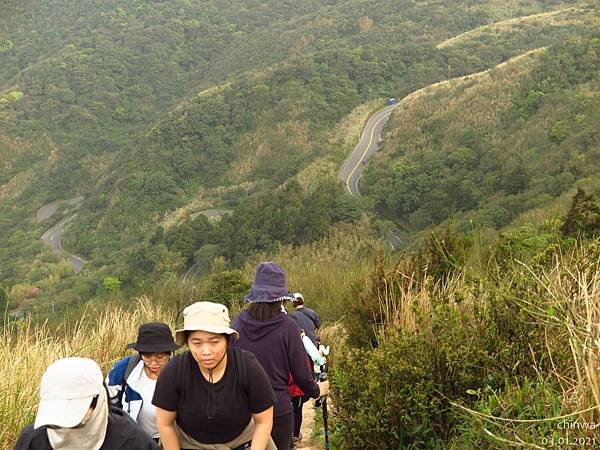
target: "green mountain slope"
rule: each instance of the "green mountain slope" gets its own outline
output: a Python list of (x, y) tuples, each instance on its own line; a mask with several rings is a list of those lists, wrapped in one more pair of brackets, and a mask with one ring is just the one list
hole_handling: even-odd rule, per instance
[[(210, 207), (236, 208), (248, 195), (260, 197), (316, 166), (331, 167), (331, 178), (348, 151), (334, 139), (335, 131), (359, 105), (390, 95), (399, 97), (433, 82), (487, 68), (530, 49), (559, 42), (567, 36), (584, 34), (589, 27), (589, 9), (566, 9), (581, 2), (455, 2), (451, 11), (439, 2), (263, 2), (130, 2), (117, 8), (110, 2), (63, 2), (56, 0), (36, 9), (25, 3), (12, 2), (0, 42), (0, 164), (2, 249), (0, 279), (10, 286), (20, 283), (31, 286), (47, 279), (47, 285), (81, 292), (79, 296), (93, 295), (101, 277), (118, 271), (126, 275), (132, 269), (125, 262), (138, 247), (148, 245), (157, 228), (174, 209), (195, 204)], [(67, 230), (65, 247), (93, 259), (84, 275), (75, 280), (63, 273), (54, 274), (52, 254), (44, 252), (38, 239), (49, 225), (35, 223), (35, 210), (46, 202), (82, 194), (86, 200)], [(443, 48), (435, 47), (451, 37), (501, 20), (559, 10), (560, 21), (513, 28), (509, 35), (491, 40), (469, 40)], [(223, 235), (215, 242), (224, 249), (234, 247)], [(199, 248), (181, 248), (177, 251), (192, 256)], [(266, 242), (278, 242), (277, 234), (270, 233)], [(310, 196), (316, 185), (311, 184), (303, 195)]]
[(375, 200), (379, 208), (411, 229), (419, 229), (442, 222), (451, 216), (487, 226), (502, 227), (522, 212), (547, 204), (582, 181), (597, 177), (600, 135), (600, 106), (598, 93), (600, 86), (600, 40), (596, 37), (587, 37), (530, 53), (485, 73), (434, 86), (419, 97), (410, 98), (399, 107), (390, 121), (387, 142), (377, 161), (367, 172), (361, 185), (364, 193)]
[[(374, 44), (348, 49), (324, 50), (300, 55), (265, 72), (230, 83), (215, 91), (201, 95), (172, 112), (135, 145), (130, 164), (117, 182), (109, 181), (118, 188), (110, 195), (114, 201), (104, 215), (106, 230), (118, 231), (130, 225), (126, 219), (142, 220), (156, 210), (163, 210), (167, 204), (177, 204), (196, 190), (245, 182), (277, 186), (319, 156), (332, 151), (322, 144), (330, 130), (351, 108), (372, 97), (401, 89), (406, 93), (431, 80), (439, 79), (447, 70), (447, 56), (431, 46), (440, 39), (427, 36), (433, 31), (424, 26), (420, 35), (411, 35), (408, 27), (399, 38), (402, 43), (377, 42), (378, 53)], [(519, 39), (518, 34), (510, 39), (519, 44), (511, 51), (515, 54), (532, 46), (528, 32)], [(482, 68), (500, 61), (502, 56), (491, 52), (475, 65)], [(551, 43), (562, 35), (547, 34), (545, 29), (539, 29), (538, 42)], [(343, 42), (355, 39), (352, 35), (332, 40)], [(467, 69), (461, 66), (453, 70), (462, 73)], [(418, 39), (430, 42), (417, 44)], [(247, 196), (248, 187), (241, 193)], [(431, 7), (436, 13), (438, 5)]]

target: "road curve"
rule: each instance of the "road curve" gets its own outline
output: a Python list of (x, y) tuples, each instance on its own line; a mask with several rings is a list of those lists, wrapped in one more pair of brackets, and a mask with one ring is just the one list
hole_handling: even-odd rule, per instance
[(40, 208), (39, 209), (37, 213), (36, 218), (37, 222), (39, 223), (51, 217), (57, 210), (60, 202), (55, 201), (55, 202), (50, 203)]
[[(74, 213), (73, 215), (61, 220), (51, 228), (44, 233), (41, 237), (45, 244), (49, 246), (54, 250), (56, 254), (66, 253), (61, 244), (61, 238), (66, 224), (73, 220), (77, 216)], [(80, 257), (73, 255), (68, 255), (72, 266), (75, 273), (78, 273), (82, 271), (85, 265), (86, 261)], [(38, 222), (42, 216), (42, 220), (51, 216), (56, 211), (55, 207), (56, 201), (55, 204), (50, 204), (43, 207), (38, 210)], [(52, 211), (50, 215), (46, 216), (49, 211)]]
[(195, 220), (198, 216), (203, 215), (209, 219), (210, 220), (216, 220), (221, 218), (225, 214), (230, 214), (234, 211), (230, 210), (225, 210), (209, 209), (211, 210), (206, 210), (194, 213), (190, 215), (190, 220)]
[(369, 118), (358, 143), (338, 173), (338, 176), (348, 191), (353, 195), (360, 196), (358, 184), (364, 164), (372, 154), (378, 150), (382, 130), (392, 111), (398, 105), (394, 104), (386, 107), (376, 112)]
[[(376, 112), (369, 118), (358, 143), (352, 152), (346, 160), (338, 173), (339, 178), (345, 186), (349, 193), (354, 196), (360, 196), (358, 185), (364, 165), (370, 156), (378, 150), (381, 139), (381, 132), (391, 113), (398, 104), (394, 104), (386, 107)], [(399, 248), (401, 241), (398, 235), (400, 230), (389, 230), (386, 234), (386, 239), (392, 250)]]

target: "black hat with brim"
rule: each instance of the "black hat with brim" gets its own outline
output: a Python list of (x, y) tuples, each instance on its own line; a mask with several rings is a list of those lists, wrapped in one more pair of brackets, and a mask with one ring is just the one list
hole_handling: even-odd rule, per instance
[(148, 323), (141, 325), (138, 331), (137, 341), (133, 343), (128, 344), (126, 348), (131, 348), (141, 353), (152, 353), (171, 352), (177, 350), (179, 347), (174, 340), (171, 330), (167, 324), (158, 322), (156, 323)]

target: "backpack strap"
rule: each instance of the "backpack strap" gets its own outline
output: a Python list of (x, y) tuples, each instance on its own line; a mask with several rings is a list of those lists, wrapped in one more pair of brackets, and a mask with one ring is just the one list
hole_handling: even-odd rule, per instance
[(247, 395), (249, 393), (250, 385), (248, 374), (247, 359), (247, 351), (235, 347), (232, 348), (236, 366), (244, 391)]
[[(36, 430), (33, 429), (33, 426), (27, 426), (21, 433), (16, 443), (14, 450), (30, 450), (30, 445), (32, 441), (36, 435)], [(37, 430), (45, 430), (45, 426), (44, 428), (40, 428)]]
[(121, 381), (121, 389), (117, 396), (117, 400), (118, 400), (117, 404), (122, 405), (122, 400), (126, 386), (127, 380), (133, 370), (137, 365), (141, 359), (140, 353), (135, 353), (130, 357), (124, 373), (123, 377)]
[(125, 382), (133, 370), (137, 365), (141, 359), (141, 357), (139, 353), (134, 353), (130, 358), (128, 364), (124, 373), (124, 378), (123, 382)]

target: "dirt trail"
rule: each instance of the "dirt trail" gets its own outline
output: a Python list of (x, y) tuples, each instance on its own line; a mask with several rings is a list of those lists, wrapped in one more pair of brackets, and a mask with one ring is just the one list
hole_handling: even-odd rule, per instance
[(320, 437), (313, 437), (315, 414), (316, 412), (321, 413), (321, 409), (315, 410), (314, 403), (312, 399), (303, 405), (303, 417), (301, 429), (302, 439), (297, 445), (296, 450), (323, 450), (324, 447), (321, 444)]

